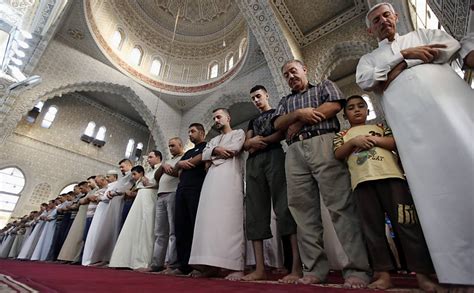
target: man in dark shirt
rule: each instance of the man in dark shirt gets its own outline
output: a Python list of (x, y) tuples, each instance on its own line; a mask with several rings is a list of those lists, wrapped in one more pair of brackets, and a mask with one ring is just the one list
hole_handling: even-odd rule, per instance
[(182, 158), (175, 166), (175, 172), (180, 172), (179, 181), (176, 193), (175, 210), (175, 227), (176, 245), (179, 267), (171, 272), (171, 274), (188, 274), (193, 270), (188, 264), (191, 250), (194, 228), (202, 185), (206, 175), (205, 165), (202, 161), (202, 150), (206, 147), (205, 136), (205, 131), (203, 125), (198, 123), (192, 123), (189, 127), (188, 131), (189, 139), (195, 146), (184, 154)]
[(285, 162), (288, 196), (288, 206), (298, 226), (298, 242), (303, 268), (304, 277), (298, 281), (305, 284), (325, 282), (329, 269), (328, 259), (324, 251), (320, 198), (329, 211), (337, 235), (347, 258), (343, 269), (344, 287), (359, 288), (366, 287), (369, 280), (368, 273), (369, 269), (367, 253), (363, 243), (360, 225), (356, 212), (355, 203), (351, 195), (350, 176), (346, 167), (343, 163), (335, 159), (332, 149), (332, 140), (340, 127), (336, 114), (340, 111), (345, 100), (344, 96), (334, 83), (326, 79), (315, 86), (308, 82), (306, 66), (300, 60), (290, 60), (282, 68), (282, 73), (292, 91), (289, 95), (282, 98), (276, 110), (273, 122), (276, 129), (287, 132), (288, 149)]
[(244, 149), (250, 153), (246, 163), (246, 195), (245, 199), (246, 219), (246, 229), (247, 239), (252, 241), (255, 254), (256, 267), (255, 271), (243, 277), (245, 281), (261, 280), (266, 279), (264, 263), (263, 240), (272, 238), (270, 227), (272, 202), (277, 221), (277, 229), (279, 236), (290, 238), (292, 255), (292, 265), (290, 274), (283, 278), (281, 282), (296, 282), (302, 275), (302, 268), (297, 246), (296, 229), (296, 224), (288, 208), (284, 162), (285, 155), (280, 142), (284, 137), (283, 131), (276, 131), (272, 126), (271, 120), (275, 111), (269, 104), (269, 96), (264, 86), (256, 85), (250, 91), (251, 99), (260, 112), (259, 116), (251, 120), (248, 127)]

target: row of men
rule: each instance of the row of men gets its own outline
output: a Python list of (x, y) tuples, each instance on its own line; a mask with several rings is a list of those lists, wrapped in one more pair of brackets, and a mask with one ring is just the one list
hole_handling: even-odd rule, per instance
[[(135, 184), (126, 175), (114, 190), (105, 189), (102, 195), (87, 195), (91, 203), (101, 198), (91, 222), (81, 262), (86, 265), (110, 260), (109, 266), (161, 270), (174, 274), (187, 273), (197, 277), (215, 276), (221, 267), (232, 271), (227, 278), (248, 280), (265, 279), (262, 240), (271, 237), (270, 212), (272, 205), (275, 212), (279, 235), (288, 239), (293, 261), (289, 275), (283, 278), (283, 282), (318, 283), (325, 281), (329, 267), (323, 243), (320, 199), (329, 210), (334, 227), (346, 258), (343, 273), (346, 287), (365, 287), (369, 281), (370, 270), (365, 241), (373, 270), (377, 273), (371, 287), (385, 289), (392, 286), (388, 272), (394, 267), (386, 246), (384, 227), (384, 213), (389, 217), (401, 242), (408, 268), (416, 273), (420, 288), (430, 291), (437, 290), (439, 286), (428, 277), (434, 272), (431, 260), (441, 283), (472, 285), (473, 267), (468, 261), (474, 257), (473, 236), (469, 226), (472, 222), (472, 172), (473, 150), (466, 135), (474, 124), (468, 111), (473, 107), (472, 90), (450, 67), (448, 62), (460, 49), (467, 66), (473, 66), (472, 38), (467, 38), (462, 46), (444, 31), (420, 29), (401, 37), (396, 32), (397, 14), (389, 3), (382, 3), (373, 7), (367, 15), (368, 31), (380, 41), (378, 49), (362, 57), (357, 68), (357, 81), (362, 89), (375, 92), (380, 99), (387, 119), (392, 128), (404, 169), (403, 173), (394, 156), (395, 142), (388, 127), (365, 125), (367, 106), (361, 97), (353, 96), (346, 100), (335, 84), (327, 80), (315, 85), (309, 83), (305, 64), (296, 60), (288, 61), (281, 70), (293, 93), (282, 98), (277, 108), (272, 111), (265, 87), (257, 86), (251, 90), (252, 101), (262, 113), (250, 122), (247, 132), (231, 129), (229, 112), (224, 108), (213, 111), (214, 127), (222, 133), (208, 143), (204, 143), (204, 128), (198, 122), (189, 126), (189, 138), (196, 146), (184, 154), (180, 138), (170, 139), (169, 148), (173, 158), (144, 176), (135, 175)], [(244, 276), (244, 212), (242, 148), (249, 152), (246, 171), (245, 230), (247, 238), (253, 241), (256, 260), (256, 271)], [(342, 108), (352, 127), (340, 133), (336, 115)], [(128, 160), (120, 163), (122, 172), (128, 172), (132, 167)], [(285, 155), (279, 141), (285, 137), (289, 148)], [(457, 151), (449, 156), (438, 156), (450, 150), (454, 145)], [(408, 177), (413, 198), (408, 190), (404, 174)], [(133, 191), (138, 182), (144, 186)], [(119, 235), (121, 220), (125, 223)], [(156, 184), (158, 191), (149, 191)]]

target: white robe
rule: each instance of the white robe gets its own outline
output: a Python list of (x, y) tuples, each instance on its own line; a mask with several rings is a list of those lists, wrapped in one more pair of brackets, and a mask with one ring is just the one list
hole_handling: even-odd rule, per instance
[[(26, 240), (23, 245), (19, 254), (17, 258), (20, 259), (30, 259), (43, 230), (46, 223), (42, 220), (38, 220), (38, 221), (35, 225), (31, 233)], [(40, 215), (42, 216), (46, 216), (48, 212), (44, 212)]]
[(102, 224), (104, 216), (109, 206), (109, 199), (105, 195), (105, 193), (113, 188), (116, 182), (114, 182), (109, 184), (105, 191), (101, 189), (97, 192), (102, 195), (98, 198), (101, 200), (98, 204), (95, 210), (91, 224), (89, 228), (84, 246), (83, 254), (82, 259), (82, 266), (88, 266), (98, 261), (93, 260), (93, 254), (96, 249), (99, 230)]
[(460, 47), (459, 43), (446, 33), (439, 30), (420, 30), (401, 36), (397, 35), (394, 42), (390, 43), (385, 39), (379, 43), (379, 48), (361, 58), (357, 70), (357, 82), (362, 89), (371, 90), (378, 83), (387, 79), (387, 73), (397, 64), (403, 60), (400, 50), (417, 46), (431, 44), (446, 44), (447, 48), (440, 49), (440, 54), (433, 64), (425, 64), (420, 60), (406, 60), (408, 67), (394, 80), (380, 97), (386, 118), (392, 129), (411, 190), (425, 238), (440, 282), (458, 284), (474, 284), (474, 234), (472, 226), (474, 222), (474, 149), (472, 141), (474, 93), (471, 89), (450, 67), (448, 62)]
[[(157, 198), (157, 189), (151, 188), (145, 188), (140, 182), (137, 186), (139, 189), (135, 199), (118, 238), (110, 260), (109, 267), (125, 267), (133, 269), (144, 268), (150, 267), (152, 261), (155, 236), (154, 233), (155, 211), (155, 205)], [(146, 175), (150, 182), (154, 182), (154, 175), (156, 169), (149, 171)]]
[(245, 243), (243, 225), (243, 163), (240, 155), (227, 160), (214, 158), (211, 153), (217, 145), (231, 150), (240, 151), (246, 138), (243, 130), (234, 130), (226, 134), (215, 137), (208, 143), (202, 154), (203, 160), (207, 161), (211, 160), (212, 164), (208, 171), (202, 187), (195, 225), (191, 254), (189, 264), (207, 265), (234, 270), (244, 270), (244, 263)]
[(47, 258), (49, 251), (51, 248), (54, 234), (56, 225), (57, 208), (53, 208), (48, 214), (46, 223), (44, 228), (38, 241), (31, 257), (31, 260), (39, 260), (43, 261)]

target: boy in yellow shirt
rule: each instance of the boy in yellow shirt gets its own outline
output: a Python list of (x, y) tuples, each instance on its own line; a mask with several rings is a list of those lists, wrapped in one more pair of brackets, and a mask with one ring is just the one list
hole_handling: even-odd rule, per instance
[(381, 289), (387, 289), (393, 286), (390, 276), (389, 271), (394, 269), (386, 239), (385, 228), (385, 212), (392, 223), (394, 229), (400, 239), (407, 262), (408, 269), (417, 273), (417, 279), (419, 287), (425, 290), (439, 287), (427, 276), (435, 271), (434, 270), (426, 243), (417, 216), (412, 197), (410, 193), (402, 171), (393, 152), (396, 147), (390, 128), (380, 125), (366, 125), (368, 111), (367, 103), (362, 97), (356, 95), (348, 98), (344, 110), (345, 117), (350, 122), (351, 128), (337, 133), (334, 139), (334, 151), (336, 159), (346, 160), (350, 171), (353, 193), (357, 201), (363, 231), (376, 280), (370, 284), (368, 288)]

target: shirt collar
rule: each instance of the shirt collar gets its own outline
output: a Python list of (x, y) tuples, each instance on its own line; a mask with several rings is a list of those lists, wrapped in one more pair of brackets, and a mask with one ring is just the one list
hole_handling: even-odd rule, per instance
[(291, 90), (291, 92), (292, 94), (303, 93), (307, 91), (311, 88), (315, 87), (315, 85), (310, 82), (308, 82), (308, 89), (305, 91), (301, 92), (297, 92), (293, 90)]
[[(386, 38), (382, 40), (378, 43), (379, 47), (380, 47), (391, 44), (392, 42), (389, 41), (388, 38)], [(394, 37), (394, 40), (397, 40), (399, 38), (399, 34), (397, 32)]]

